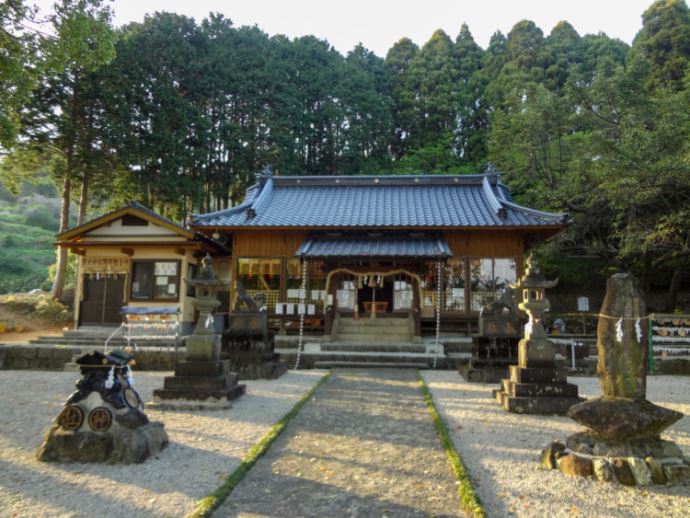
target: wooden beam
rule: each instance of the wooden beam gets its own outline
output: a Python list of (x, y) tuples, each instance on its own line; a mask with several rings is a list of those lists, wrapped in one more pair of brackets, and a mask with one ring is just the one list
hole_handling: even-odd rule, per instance
[(133, 256), (134, 254), (134, 249), (132, 248), (126, 247), (122, 247), (121, 250), (121, 252), (129, 256)]

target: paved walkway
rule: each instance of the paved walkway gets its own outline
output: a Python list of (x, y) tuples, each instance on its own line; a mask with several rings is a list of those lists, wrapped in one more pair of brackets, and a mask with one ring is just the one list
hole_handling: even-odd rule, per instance
[(214, 517), (237, 516), (295, 517), (299, 516), (330, 517), (350, 516), (375, 517), (460, 516), (456, 484), (445, 454), (441, 447), (432, 421), (419, 390), (414, 370), (352, 370), (338, 369), (304, 407), (266, 454), (255, 465), (222, 506), (214, 513)]

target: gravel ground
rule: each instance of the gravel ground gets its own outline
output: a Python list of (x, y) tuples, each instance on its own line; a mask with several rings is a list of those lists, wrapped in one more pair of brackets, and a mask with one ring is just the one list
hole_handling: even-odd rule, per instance
[[(102, 516), (131, 518), (142, 516), (182, 516), (192, 510), (197, 501), (212, 492), (239, 463), (250, 447), (258, 441), (323, 375), (324, 371), (313, 370), (288, 373), (277, 380), (242, 381), (247, 384), (247, 394), (234, 401), (231, 409), (222, 411), (146, 411), (151, 420), (164, 422), (171, 444), (157, 456), (137, 465), (53, 464), (35, 461), (34, 454), (45, 431), (59, 412), (65, 399), (73, 390), (78, 373), (38, 371), (0, 371), (0, 504), (0, 517)], [(151, 401), (153, 388), (162, 388), (165, 372), (137, 372), (135, 376), (137, 387), (144, 401)]]
[[(539, 465), (539, 454), (542, 448), (553, 440), (562, 440), (582, 428), (567, 417), (551, 416), (518, 415), (505, 412), (490, 398), (493, 385), (468, 383), (454, 371), (424, 371), (423, 375), (430, 388), (437, 406), (470, 473), (489, 517), (515, 516), (528, 517), (686, 517), (690, 516), (690, 486), (667, 487), (663, 486), (634, 487), (598, 482), (593, 479), (568, 476), (556, 470), (542, 470)], [(686, 416), (666, 431), (661, 437), (676, 441), (686, 455), (690, 455), (690, 381), (687, 377), (656, 376), (648, 378), (647, 396), (652, 402), (683, 412)], [(598, 378), (568, 378), (580, 387), (580, 395), (587, 398), (601, 396)]]
[(214, 517), (280, 517), (284, 516), (335, 517), (349, 516), (402, 517), (458, 516), (460, 511), (456, 482), (444, 452), (441, 448), (431, 417), (423, 401), (413, 370), (391, 369), (360, 370), (336, 369), (329, 380), (301, 410), (266, 454), (255, 465), (222, 506), (214, 513)]

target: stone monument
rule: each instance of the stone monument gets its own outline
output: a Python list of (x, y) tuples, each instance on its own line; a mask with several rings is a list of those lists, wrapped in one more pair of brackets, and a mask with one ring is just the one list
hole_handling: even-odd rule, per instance
[(494, 396), (506, 411), (518, 413), (543, 414), (564, 414), (574, 404), (583, 401), (578, 396), (578, 386), (567, 383), (566, 370), (556, 365), (554, 345), (548, 340), (542, 321), (543, 313), (551, 307), (544, 295), (545, 289), (555, 286), (559, 282), (546, 280), (530, 254), (526, 262), (527, 266), (525, 274), (513, 288), (522, 290), (523, 300), (518, 307), (528, 313), (529, 321), (524, 327), (525, 333), (518, 345), (518, 364), (509, 366), (510, 378), (502, 380), (500, 389), (494, 390)]
[(162, 423), (149, 421), (143, 410), (144, 406), (134, 386), (134, 382), (129, 365), (133, 357), (124, 351), (114, 351), (108, 354), (94, 352), (84, 355), (77, 360), (82, 377), (76, 384), (77, 389), (67, 400), (64, 407), (54, 423), (48, 430), (36, 454), (39, 461), (112, 463), (140, 463), (150, 456), (157, 453), (168, 444), (168, 438)]
[(154, 405), (158, 408), (185, 409), (202, 408), (228, 408), (231, 400), (244, 394), (246, 386), (237, 384), (238, 377), (236, 373), (230, 371), (230, 361), (220, 359), (221, 336), (215, 329), (213, 311), (221, 304), (215, 295), (218, 289), (227, 287), (227, 283), (219, 280), (214, 270), (211, 257), (207, 255), (202, 261), (202, 266), (196, 278), (186, 281), (194, 287), (196, 296), (192, 303), (199, 313), (197, 325), (192, 335), (186, 339), (186, 351), (185, 360), (175, 364), (175, 375), (164, 378), (164, 388), (154, 391)]
[(615, 274), (607, 282), (607, 290), (600, 314), (597, 332), (598, 362), (597, 370), (604, 396), (572, 406), (567, 415), (588, 429), (572, 435), (564, 443), (554, 442), (542, 452), (542, 463), (551, 468), (560, 469), (567, 474), (592, 475), (604, 481), (616, 480), (626, 485), (673, 484), (690, 480), (690, 463), (675, 442), (660, 439), (660, 432), (683, 417), (681, 413), (655, 405), (646, 399), (646, 369), (648, 358), (647, 328), (648, 324), (644, 300), (631, 274)]
[(513, 288), (508, 287), (499, 299), (482, 308), (479, 315), (479, 334), (472, 336), (472, 356), (469, 363), (460, 367), (459, 372), (468, 382), (498, 383), (509, 375), (509, 366), (516, 361), (521, 328), (523, 323), (517, 313), (517, 306), (515, 302), (515, 292)]

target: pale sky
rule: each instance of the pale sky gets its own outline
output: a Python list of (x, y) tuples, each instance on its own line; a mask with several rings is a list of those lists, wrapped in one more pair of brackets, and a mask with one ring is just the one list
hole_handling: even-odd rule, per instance
[[(444, 29), (454, 40), (462, 23), (467, 23), (477, 43), (485, 49), (492, 34), (498, 29), (506, 35), (515, 23), (523, 19), (533, 20), (547, 36), (558, 20), (569, 21), (581, 35), (601, 32), (630, 44), (641, 27), (641, 14), (651, 5), (653, 0), (397, 0), (136, 0), (114, 0), (115, 24), (120, 25), (133, 21), (142, 21), (145, 14), (157, 11), (168, 11), (193, 17), (199, 22), (211, 12), (221, 12), (237, 26), (256, 25), (270, 35), (283, 34), (291, 37), (311, 35), (327, 40), (342, 53), (346, 53), (359, 42), (382, 58), (394, 43), (403, 37), (409, 37), (421, 47), (436, 29)], [(50, 5), (53, 0), (34, 0), (43, 5)]]

